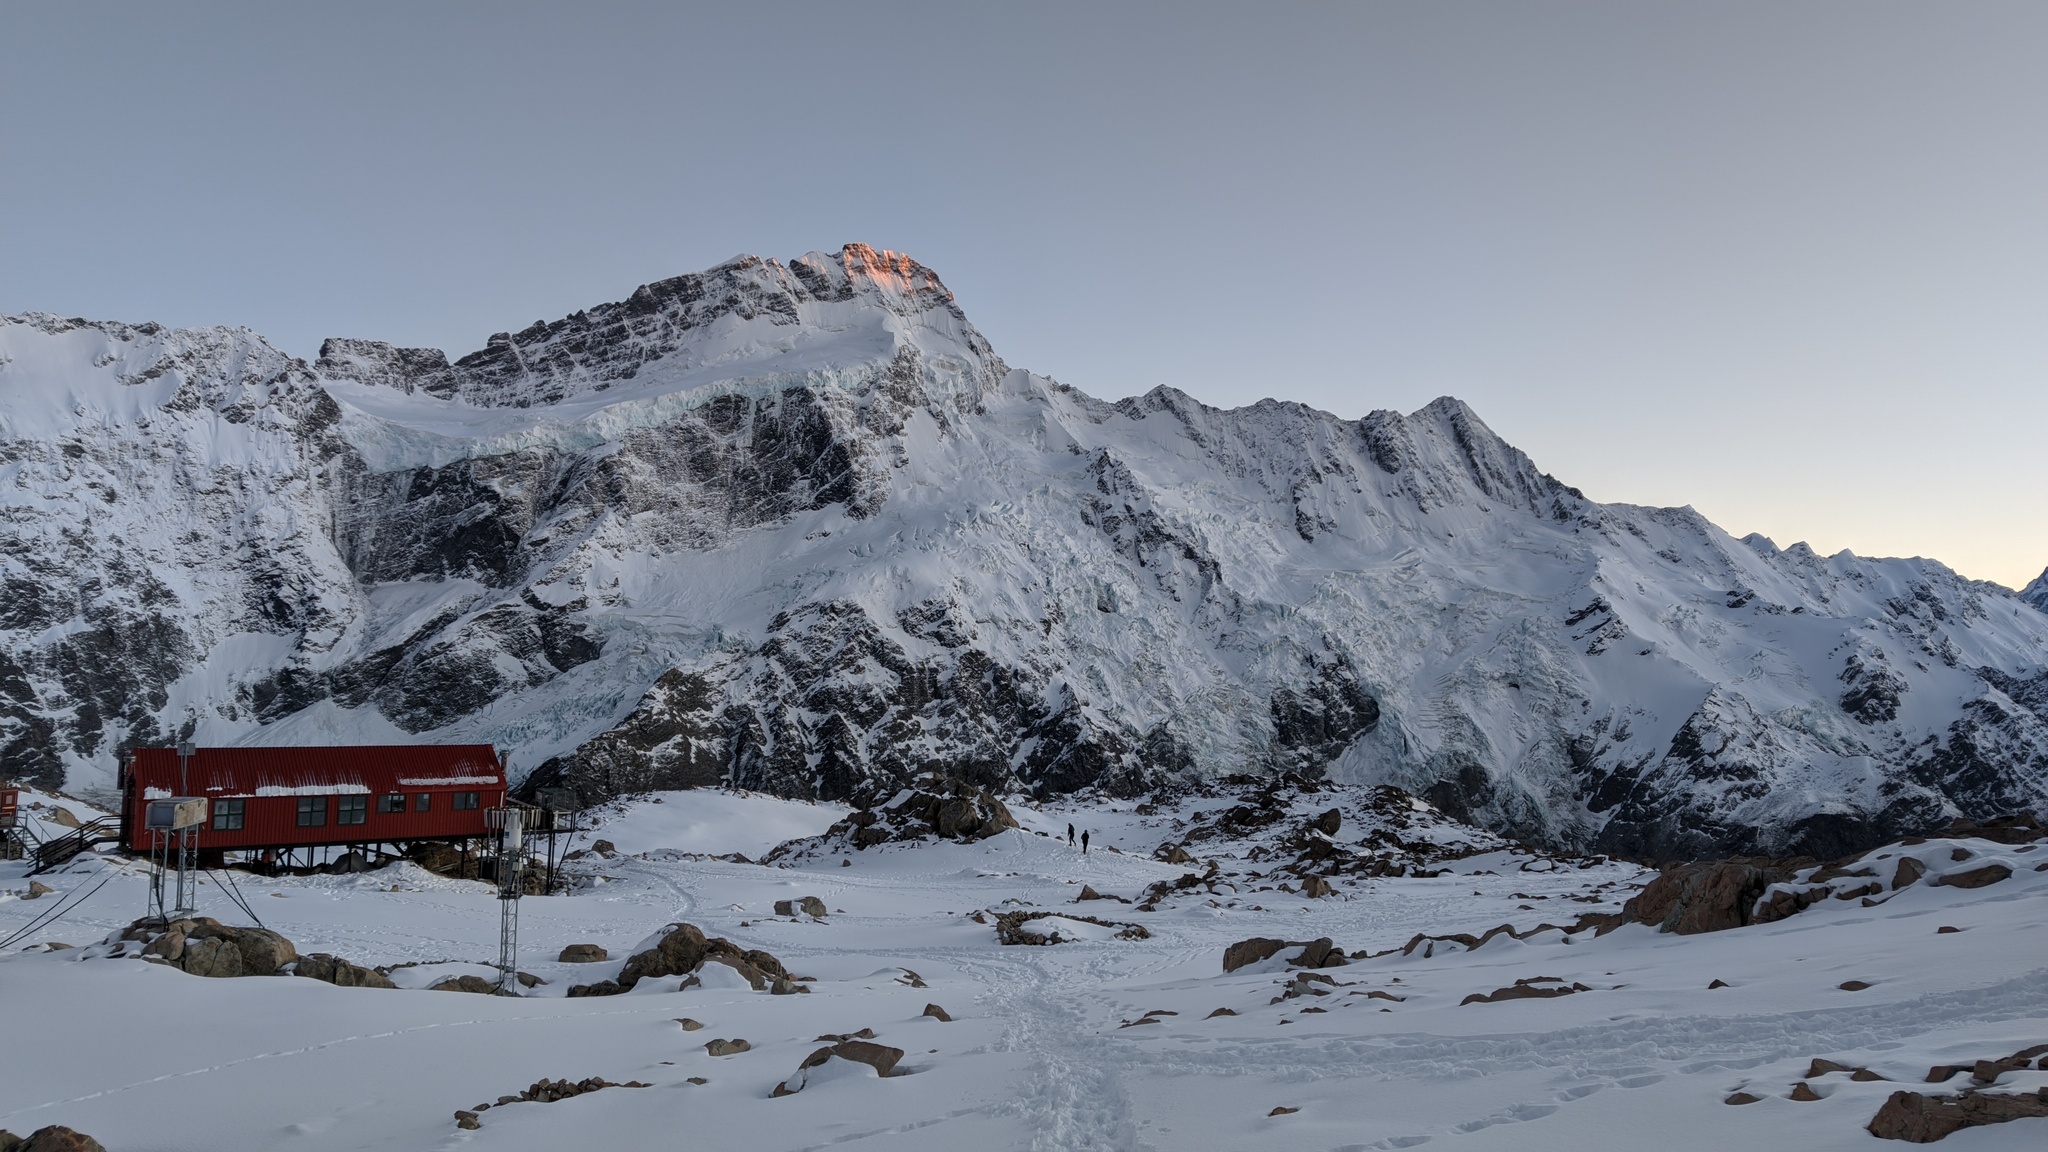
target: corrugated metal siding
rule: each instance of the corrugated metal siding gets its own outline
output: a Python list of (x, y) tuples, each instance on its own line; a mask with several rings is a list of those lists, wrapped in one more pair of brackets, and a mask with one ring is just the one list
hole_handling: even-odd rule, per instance
[[(506, 788), (503, 766), (490, 745), (280, 748), (200, 748), (192, 757), (183, 783), (175, 749), (136, 749), (123, 780), (131, 850), (148, 847), (141, 812), (151, 793), (244, 799), (244, 825), (238, 830), (202, 829), (197, 843), (204, 849), (281, 848), (486, 835), (484, 811), (503, 805)], [(364, 824), (338, 825), (338, 799), (344, 795), (368, 796), (367, 816)], [(304, 828), (297, 824), (299, 798), (307, 794), (326, 798), (325, 823)], [(376, 797), (393, 793), (407, 796), (406, 812), (380, 813)], [(478, 807), (456, 811), (453, 800), (458, 792), (478, 792)], [(416, 812), (416, 796), (431, 796), (429, 811)]]

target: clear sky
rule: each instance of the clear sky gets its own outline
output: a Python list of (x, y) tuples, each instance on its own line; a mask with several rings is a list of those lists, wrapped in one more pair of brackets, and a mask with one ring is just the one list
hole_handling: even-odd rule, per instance
[(1868, 554), (1934, 555), (1969, 575), (2018, 586), (2048, 566), (2048, 4), (1944, 3), (1056, 4), (108, 4), (0, 2), (0, 309), (182, 324), (246, 324), (301, 356), (332, 334), (472, 351), (485, 339), (747, 251), (786, 258), (856, 240), (909, 253), (937, 270), (1006, 359), (1109, 398), (1170, 384), (1218, 406), (1276, 396), (1352, 416), (1456, 394), (1546, 469), (1600, 500), (1693, 505), (1729, 530)]

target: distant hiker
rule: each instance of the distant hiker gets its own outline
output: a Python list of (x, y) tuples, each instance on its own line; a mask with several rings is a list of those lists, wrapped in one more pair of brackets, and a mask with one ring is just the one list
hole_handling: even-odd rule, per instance
[(1076, 831), (1073, 824), (1069, 823), (1067, 827), (1067, 837), (1071, 847), (1075, 842)]
[(1080, 836), (1080, 842), (1083, 853), (1087, 854), (1089, 850), (1089, 832), (1084, 830)]

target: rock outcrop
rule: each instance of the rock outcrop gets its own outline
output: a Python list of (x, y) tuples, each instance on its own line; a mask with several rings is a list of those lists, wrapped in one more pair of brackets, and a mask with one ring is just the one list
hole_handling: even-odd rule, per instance
[(671, 925), (653, 946), (629, 956), (617, 979), (570, 987), (567, 994), (572, 997), (614, 995), (633, 989), (641, 980), (666, 977), (687, 977), (699, 973), (706, 963), (724, 964), (746, 980), (752, 988), (784, 994), (809, 991), (772, 954), (760, 949), (747, 950), (723, 938), (707, 938), (700, 928), (685, 922)]

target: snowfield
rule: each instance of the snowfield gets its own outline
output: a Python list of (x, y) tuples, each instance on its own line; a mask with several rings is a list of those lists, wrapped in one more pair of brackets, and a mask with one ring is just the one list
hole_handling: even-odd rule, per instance
[[(703, 791), (652, 794), (606, 810), (575, 847), (608, 838), (619, 851), (577, 858), (573, 894), (522, 900), (521, 968), (547, 981), (518, 998), (420, 991), (446, 974), (488, 972), (499, 912), (488, 887), (400, 865), (354, 876), (234, 877), (251, 908), (299, 947), (392, 968), (395, 992), (283, 977), (205, 979), (89, 947), (143, 912), (145, 871), (114, 856), (88, 856), (43, 879), (56, 891), (28, 901), (22, 863), (0, 864), (0, 938), (83, 896), (74, 909), (0, 954), (0, 1129), (66, 1124), (121, 1149), (532, 1149), (689, 1146), (780, 1149), (1309, 1149), (1870, 1148), (1864, 1126), (1893, 1089), (1920, 1088), (1930, 1066), (2002, 1057), (2048, 1039), (2048, 845), (1938, 838), (1871, 857), (1884, 882), (1910, 854), (1927, 878), (1864, 902), (1830, 898), (1779, 922), (1684, 937), (1630, 924), (1603, 936), (1557, 931), (1400, 951), (1414, 936), (1557, 924), (1616, 908), (1653, 874), (1621, 862), (1546, 856), (1416, 810), (1449, 859), (1403, 876), (1343, 875), (1321, 900), (1281, 891), (1265, 868), (1279, 834), (1190, 840), (1225, 802), (1012, 804), (1022, 828), (975, 843), (900, 843), (775, 867), (711, 857), (761, 851), (767, 834), (817, 835), (838, 812), (770, 798)], [(568, 987), (616, 975), (626, 956), (678, 919), (774, 956), (811, 981), (809, 995), (769, 995), (732, 978), (676, 992), (674, 977), (610, 998), (564, 998)], [(1252, 937), (1335, 940), (1354, 960), (1304, 978), (1280, 956), (1223, 974), (1225, 946)], [(770, 1096), (829, 1035), (864, 1030), (905, 1053), (893, 1076), (838, 1058), (813, 1069), (796, 1096)], [(515, 1102), (479, 1112), (477, 1130), (458, 1129), (454, 1115), (552, 1078), (627, 1083), (554, 1103)], [(1288, 819), (1342, 807), (1338, 845), (1363, 850), (1375, 826), (1350, 793), (1327, 791), (1295, 801)], [(1001, 945), (987, 921), (1023, 909), (1069, 918), (1053, 946)], [(2040, 1149), (2048, 1119), (1963, 1130), (1944, 1144), (1961, 1149)], [(1204, 869), (1150, 858), (1156, 846), (1183, 843), (1223, 879), (1136, 908), (1152, 885)], [(1936, 878), (1996, 863), (2011, 877), (1975, 889), (1936, 885)], [(231, 924), (249, 921), (208, 879), (199, 910)], [(1805, 1075), (1815, 1057), (1872, 1070), (1884, 1081)], [(816, 894), (827, 918), (773, 916), (773, 902)], [(554, 956), (569, 943), (602, 944), (609, 961), (566, 965)], [(1522, 981), (1567, 995), (1469, 1003)], [(2006, 1073), (1999, 1090), (2034, 1091), (2048, 1071)], [(1094, 833), (1088, 855), (1065, 843), (1067, 822)], [(1091, 919), (1143, 925), (1144, 939), (1120, 938)], [(746, 1039), (749, 1051), (708, 1056), (712, 1039)], [(1084, 884), (1121, 902), (1074, 900)], [(1787, 1098), (1805, 1080), (1818, 1100)]]

